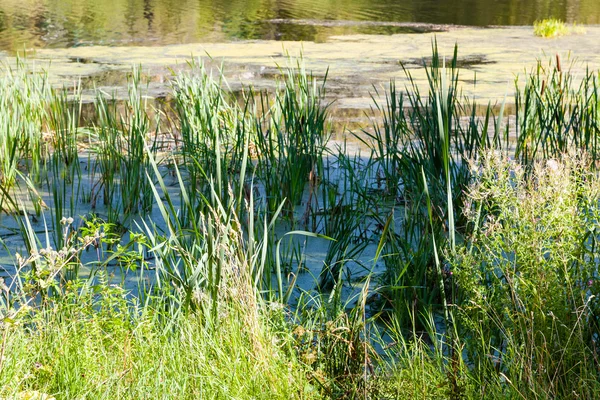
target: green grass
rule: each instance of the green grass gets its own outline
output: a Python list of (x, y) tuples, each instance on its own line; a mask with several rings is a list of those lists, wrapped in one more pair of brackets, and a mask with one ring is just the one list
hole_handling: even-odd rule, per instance
[(74, 285), (63, 294), (62, 299), (40, 311), (19, 317), (16, 321), (3, 326), (2, 350), (6, 358), (2, 364), (0, 398), (12, 398), (18, 393), (33, 391), (52, 394), (55, 398), (138, 399), (143, 397), (192, 399), (197, 398), (281, 399), (298, 398), (316, 398), (319, 391), (308, 382), (306, 369), (289, 351), (290, 335), (261, 324), (248, 326), (245, 310), (232, 307), (220, 310), (229, 315), (214, 326), (209, 326), (199, 317), (192, 315), (172, 315), (148, 305), (142, 306), (125, 300), (126, 293), (121, 289), (100, 283), (82, 291)]
[(534, 22), (534, 34), (541, 37), (548, 38), (553, 38), (566, 35), (570, 33), (568, 28), (566, 24), (562, 21), (554, 18), (539, 20)]

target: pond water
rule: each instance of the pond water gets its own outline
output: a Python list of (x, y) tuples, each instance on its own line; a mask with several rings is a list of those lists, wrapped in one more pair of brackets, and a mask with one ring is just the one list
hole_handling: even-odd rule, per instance
[[(84, 104), (94, 100), (96, 86), (120, 100), (127, 97), (126, 81), (132, 66), (141, 66), (148, 80), (145, 94), (161, 103), (170, 93), (172, 70), (187, 69), (186, 62), (193, 56), (210, 55), (213, 59), (204, 61), (214, 68), (222, 65), (231, 88), (236, 92), (249, 85), (259, 89), (273, 89), (281, 67), (289, 63), (288, 57), (303, 55), (306, 67), (320, 79), (327, 77), (327, 97), (334, 124), (334, 138), (328, 145), (332, 149), (348, 140), (346, 152), (355, 155), (370, 154), (346, 129), (359, 133), (379, 117), (372, 103), (382, 95), (390, 80), (396, 80), (401, 88), (409, 84), (406, 71), (410, 72), (416, 86), (426, 93), (428, 82), (422, 66), (431, 56), (431, 47), (434, 40), (439, 44), (441, 55), (450, 58), (455, 44), (459, 44), (460, 83), (462, 92), (484, 106), (507, 102), (508, 114), (516, 77), (535, 66), (537, 61), (553, 62), (556, 54), (577, 73), (600, 67), (600, 25), (600, 9), (600, 0), (345, 0), (233, 0), (223, 2), (199, 0), (0, 0), (0, 61), (10, 66), (16, 64), (15, 51), (34, 48), (25, 62), (47, 70), (52, 85), (69, 87), (82, 82)], [(290, 254), (301, 248), (303, 253), (303, 273), (298, 276), (297, 285), (306, 291), (314, 288), (330, 243), (321, 239), (302, 239), (289, 242)], [(0, 276), (15, 276), (13, 253), (25, 251), (16, 217), (0, 214)], [(375, 262), (378, 242), (370, 242), (360, 255), (346, 266), (348, 273), (344, 294), (348, 299), (362, 289), (360, 283), (371, 267), (379, 277), (385, 269), (381, 261)], [(535, 37), (531, 25), (536, 19), (554, 17), (587, 25), (582, 32), (551, 40)], [(48, 222), (56, 210), (50, 187), (38, 189), (49, 208), (46, 217), (31, 218), (31, 224), (43, 244)], [(90, 205), (69, 192), (76, 205), (63, 213), (73, 217), (90, 215)], [(114, 281), (124, 280), (127, 288), (135, 291), (139, 282), (138, 274), (121, 274), (117, 267), (111, 267)], [(81, 157), (82, 170), (95, 171), (90, 164), (92, 157)], [(88, 176), (80, 184), (89, 192), (95, 178)], [(160, 225), (161, 216), (156, 208), (149, 217)], [(281, 236), (290, 229), (282, 223), (277, 233)], [(100, 207), (93, 211), (103, 218), (107, 212)]]
[(0, 5), (0, 50), (18, 51), (23, 48), (68, 47), (99, 45), (131, 46), (140, 45), (161, 45), (179, 43), (234, 41), (242, 39), (322, 41), (333, 35), (362, 33), (383, 34), (439, 30), (438, 24), (447, 24), (477, 26), (502, 25), (531, 25), (537, 19), (552, 17), (583, 24), (600, 24), (600, 0), (344, 0), (232, 0), (228, 1), (196, 0), (1, 0)]

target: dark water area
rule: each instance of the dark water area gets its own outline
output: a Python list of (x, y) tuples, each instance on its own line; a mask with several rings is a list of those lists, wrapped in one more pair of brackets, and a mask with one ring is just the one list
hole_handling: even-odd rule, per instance
[(530, 25), (536, 20), (551, 17), (582, 24), (600, 24), (600, 0), (326, 0), (120, 0), (0, 0), (0, 50), (14, 51), (26, 48), (53, 48), (100, 45), (128, 46), (204, 42), (219, 42), (252, 39), (322, 41), (333, 35), (357, 33), (387, 34), (436, 30), (436, 25), (448, 24), (476, 26), (503, 25)]

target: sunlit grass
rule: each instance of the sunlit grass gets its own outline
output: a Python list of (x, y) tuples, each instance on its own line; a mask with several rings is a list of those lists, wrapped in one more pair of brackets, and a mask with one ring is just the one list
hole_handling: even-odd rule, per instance
[[(204, 398), (267, 399), (318, 398), (318, 391), (307, 381), (307, 370), (288, 350), (289, 334), (280, 333), (264, 325), (247, 326), (245, 317), (246, 311), (233, 305), (220, 311), (224, 314), (214, 326), (207, 325), (201, 318), (193, 315), (171, 315), (151, 306), (144, 306), (125, 300), (125, 291), (100, 283), (87, 289), (73, 286), (65, 292), (62, 299), (46, 310), (18, 318), (18, 323), (5, 323), (1, 345), (5, 359), (0, 368), (0, 398), (17, 398), (18, 393), (30, 392), (51, 393), (56, 399), (107, 399), (176, 398), (181, 399)], [(102, 293), (98, 298), (94, 293)]]
[(571, 34), (581, 34), (585, 33), (585, 29), (583, 26), (574, 24), (572, 25), (568, 25), (564, 22), (558, 19), (551, 18), (549, 19), (539, 20), (534, 22), (534, 34), (537, 36), (547, 38), (554, 38)]

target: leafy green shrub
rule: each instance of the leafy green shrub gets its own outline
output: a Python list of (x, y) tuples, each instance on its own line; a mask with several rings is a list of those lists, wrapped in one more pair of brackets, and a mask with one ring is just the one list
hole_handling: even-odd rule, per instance
[(454, 265), (458, 309), (457, 314), (459, 335), (464, 344), (468, 362), (476, 366), (483, 386), (504, 381), (503, 389), (529, 397), (560, 398), (576, 393), (586, 398), (595, 398), (600, 393), (598, 359), (594, 356), (600, 350), (597, 343), (600, 324), (599, 240), (600, 236), (600, 178), (583, 159), (571, 157), (536, 163), (530, 175), (518, 164), (504, 160), (496, 155), (487, 155), (474, 171), (477, 178), (468, 195), (471, 205), (466, 211), (475, 232), (458, 253)]

